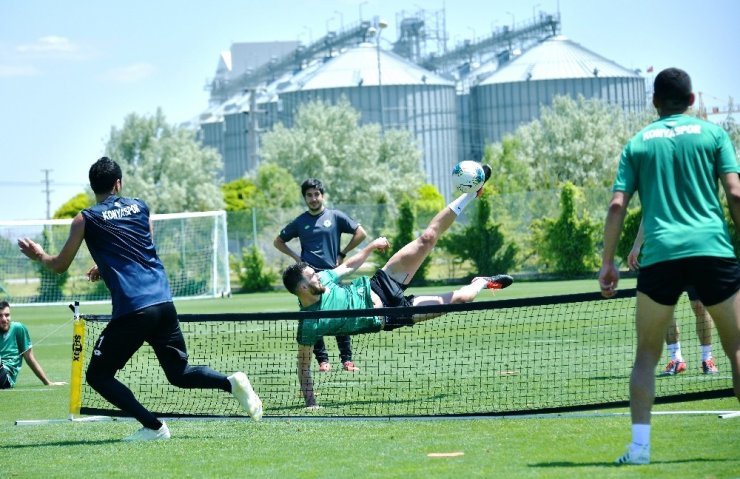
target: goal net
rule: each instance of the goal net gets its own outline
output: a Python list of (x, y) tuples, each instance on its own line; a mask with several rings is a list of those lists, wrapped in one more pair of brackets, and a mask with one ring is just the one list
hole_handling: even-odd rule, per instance
[[(74, 300), (91, 301), (110, 301), (110, 294), (102, 281), (92, 283), (87, 280), (86, 273), (94, 263), (84, 242), (68, 271), (62, 274), (52, 272), (43, 267), (40, 263), (31, 261), (21, 253), (17, 244), (17, 238), (28, 237), (41, 244), (49, 254), (58, 253), (67, 239), (71, 221), (67, 220), (20, 221), (0, 222), (0, 296), (15, 305), (34, 303), (45, 304), (67, 302)], [(155, 243), (158, 255), (163, 262), (167, 272), (173, 296), (180, 298), (212, 297), (230, 294), (229, 262), (227, 246), (227, 224), (225, 211), (166, 214), (156, 214), (152, 216)]]

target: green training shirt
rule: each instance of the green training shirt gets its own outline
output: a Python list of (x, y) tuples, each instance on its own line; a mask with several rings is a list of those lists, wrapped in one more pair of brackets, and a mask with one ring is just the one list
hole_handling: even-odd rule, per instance
[[(319, 301), (307, 307), (301, 307), (301, 311), (325, 311), (369, 309), (373, 308), (370, 290), (370, 282), (368, 276), (362, 276), (355, 279), (347, 285), (338, 284), (340, 278), (331, 270), (319, 272), (319, 280), (327, 289), (321, 296)], [(319, 338), (325, 336), (340, 336), (376, 332), (382, 330), (382, 321), (378, 316), (367, 317), (329, 318), (299, 320), (297, 335), (297, 342), (302, 345), (314, 345)]]
[(32, 345), (29, 333), (26, 327), (22, 323), (11, 321), (8, 332), (0, 336), (0, 356), (3, 366), (7, 372), (11, 387), (15, 385), (17, 377), (22, 366), (22, 354), (31, 349)]
[(687, 115), (679, 114), (660, 118), (643, 129), (628, 142), (622, 153), (613, 189), (631, 194), (638, 191), (643, 210), (644, 240), (640, 265), (645, 266), (660, 262), (688, 257), (705, 256), (728, 258), (735, 257), (718, 193), (720, 175), (740, 171), (733, 146), (727, 133), (718, 125)]

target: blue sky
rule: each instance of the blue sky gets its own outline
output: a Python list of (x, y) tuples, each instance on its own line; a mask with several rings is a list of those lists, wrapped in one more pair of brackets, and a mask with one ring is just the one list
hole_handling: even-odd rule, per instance
[(213, 0), (205, 2), (134, 0), (0, 0), (0, 198), (0, 221), (45, 218), (47, 209), (43, 170), (49, 169), (51, 212), (85, 188), (88, 166), (102, 154), (111, 126), (120, 126), (128, 113), (151, 114), (160, 106), (169, 121), (176, 124), (194, 117), (207, 107), (206, 81), (214, 75), (220, 53), (234, 42), (318, 39), (329, 29), (377, 15), (388, 21), (387, 39), (395, 39), (397, 13), (420, 10), (438, 11), (445, 8), (447, 30), (452, 43), (490, 33), (493, 28), (532, 18), (535, 11), (561, 12), (562, 33), (587, 48), (628, 68), (646, 70), (678, 65), (693, 76), (695, 92), (703, 92), (706, 106), (725, 107), (730, 96), (740, 103), (740, 63), (736, 49), (740, 42), (740, 2), (735, 0), (674, 1), (646, 0), (449, 0), (300, 0)]

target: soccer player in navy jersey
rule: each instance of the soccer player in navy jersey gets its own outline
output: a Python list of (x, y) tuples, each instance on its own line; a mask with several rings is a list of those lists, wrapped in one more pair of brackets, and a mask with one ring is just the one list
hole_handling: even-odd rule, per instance
[(131, 441), (169, 439), (170, 433), (168, 427), (143, 406), (126, 386), (115, 378), (115, 373), (122, 368), (145, 341), (151, 345), (170, 383), (180, 388), (218, 389), (232, 393), (255, 421), (262, 417), (262, 405), (244, 372), (238, 372), (228, 377), (205, 366), (193, 366), (188, 363), (188, 355), (164, 267), (156, 252), (148, 207), (141, 199), (119, 197), (122, 186), (122, 172), (118, 164), (107, 157), (102, 157), (92, 165), (89, 171), (90, 184), (98, 203), (80, 212), (72, 221), (69, 237), (59, 253), (55, 255), (47, 254), (41, 246), (28, 238), (18, 239), (18, 245), (26, 256), (55, 272), (62, 273), (68, 269), (84, 240), (96, 264), (87, 273), (91, 281), (102, 279), (110, 292), (112, 300), (112, 318), (97, 340), (86, 374), (88, 384), (113, 405), (137, 419), (144, 427), (125, 439)]

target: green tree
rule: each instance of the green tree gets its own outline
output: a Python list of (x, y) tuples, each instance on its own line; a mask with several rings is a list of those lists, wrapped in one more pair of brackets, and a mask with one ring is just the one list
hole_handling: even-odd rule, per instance
[(417, 221), (417, 226), (420, 228), (428, 224), (437, 213), (445, 207), (445, 201), (443, 197), (434, 185), (426, 183), (418, 188), (416, 192), (417, 199), (415, 202)]
[(579, 188), (567, 181), (562, 188), (560, 198), (560, 214), (557, 219), (545, 218), (533, 221), (531, 226), (533, 235), (532, 242), (539, 257), (544, 261), (546, 269), (569, 276), (581, 274), (592, 271), (596, 268), (599, 259), (596, 252), (596, 235), (600, 230), (599, 225), (584, 214), (579, 216), (576, 210), (576, 205), (581, 196)]
[(278, 279), (278, 275), (265, 267), (264, 258), (259, 249), (255, 246), (243, 249), (241, 260), (237, 261), (232, 260), (233, 266), (237, 271), (238, 277), (242, 292), (249, 292), (268, 291), (272, 289), (272, 283)]
[[(740, 154), (740, 127), (732, 114), (728, 114), (728, 116), (722, 121), (721, 125), (729, 135), (735, 149), (736, 155)], [(732, 112), (734, 108), (732, 102), (731, 102), (728, 109)]]
[(53, 216), (54, 219), (62, 219), (73, 218), (82, 210), (91, 206), (95, 203), (91, 193), (79, 193), (66, 202), (56, 210)]
[(628, 113), (616, 106), (599, 99), (586, 99), (581, 95), (575, 100), (567, 96), (556, 96), (551, 106), (542, 108), (540, 118), (519, 128), (514, 134), (515, 152), (519, 160), (527, 163), (532, 173), (532, 188), (537, 189), (553, 189), (567, 180), (578, 186), (607, 186), (613, 181), (620, 153), (627, 140), (654, 117), (654, 112)]
[(126, 195), (140, 197), (146, 201), (153, 213), (163, 213), (216, 210), (223, 207), (223, 198), (219, 190), (222, 173), (222, 159), (214, 149), (202, 147), (195, 137), (195, 132), (168, 124), (162, 112), (159, 108), (154, 116), (148, 117), (129, 113), (120, 129), (113, 127), (106, 148), (106, 155), (117, 161), (123, 170), (124, 191)]
[(449, 232), (441, 237), (438, 244), (447, 252), (463, 261), (469, 260), (473, 263), (475, 270), (475, 275), (490, 275), (509, 271), (514, 265), (518, 249), (515, 244), (506, 242), (500, 224), (495, 223), (492, 218), (491, 199), (493, 195), (487, 187), (477, 202), (469, 223), (458, 232)]
[(485, 146), (483, 163), (488, 164), (492, 171), (491, 177), (487, 183), (487, 187), (493, 188), (495, 192), (502, 195), (521, 192), (530, 190), (532, 186), (531, 174), (531, 168), (528, 161), (522, 161), (523, 153), (520, 138), (508, 134), (501, 142)]
[(299, 107), (293, 127), (287, 128), (279, 124), (263, 136), (261, 153), (264, 162), (277, 164), (287, 169), (298, 183), (309, 177), (316, 177), (326, 183), (333, 204), (354, 204), (383, 203), (393, 206), (408, 192), (420, 185), (424, 176), (420, 163), (421, 154), (410, 133), (404, 130), (387, 130), (382, 135), (378, 124), (359, 126), (359, 114), (344, 97), (335, 106), (317, 101), (304, 104)]
[(253, 181), (247, 178), (241, 178), (222, 184), (221, 188), (224, 200), (225, 210), (229, 212), (236, 211), (244, 211), (256, 205), (256, 199), (258, 195), (257, 188)]

